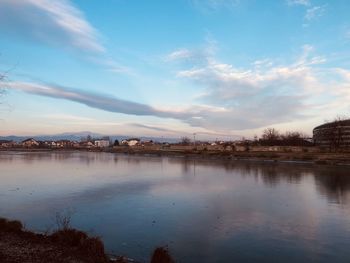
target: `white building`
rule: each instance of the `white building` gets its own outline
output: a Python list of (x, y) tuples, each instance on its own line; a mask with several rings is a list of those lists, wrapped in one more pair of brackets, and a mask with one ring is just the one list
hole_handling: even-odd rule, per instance
[(23, 143), (21, 143), (23, 147), (30, 147), (39, 146), (39, 142), (38, 142), (34, 139), (32, 138), (28, 138), (30, 139), (27, 139), (23, 141), (21, 142)]
[(110, 142), (109, 140), (105, 140), (101, 139), (102, 140), (95, 140), (94, 144), (95, 144), (96, 147), (102, 147), (100, 148), (108, 147), (110, 146)]
[(123, 140), (121, 142), (122, 145), (134, 146), (140, 144), (140, 139), (134, 138), (131, 139)]

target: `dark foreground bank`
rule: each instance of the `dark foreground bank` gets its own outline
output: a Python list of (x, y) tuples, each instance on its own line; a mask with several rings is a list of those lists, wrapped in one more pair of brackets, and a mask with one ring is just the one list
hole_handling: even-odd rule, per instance
[[(0, 262), (5, 263), (95, 263), (104, 263), (117, 262), (121, 263), (136, 262), (128, 258), (120, 256), (110, 256), (105, 253), (103, 242), (97, 237), (91, 237), (81, 231), (70, 228), (65, 228), (58, 230), (51, 234), (39, 234), (28, 231), (24, 229), (22, 223), (18, 221), (11, 221), (0, 217)], [(155, 249), (151, 257), (150, 263), (174, 263), (166, 248), (160, 248)]]

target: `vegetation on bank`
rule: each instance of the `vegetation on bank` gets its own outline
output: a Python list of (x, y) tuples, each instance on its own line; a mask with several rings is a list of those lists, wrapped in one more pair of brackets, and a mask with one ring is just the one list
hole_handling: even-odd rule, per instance
[[(104, 263), (117, 262), (121, 263), (136, 262), (124, 257), (113, 257), (113, 259), (106, 254), (103, 243), (99, 237), (89, 237), (86, 233), (69, 227), (68, 224), (57, 230), (51, 234), (37, 234), (24, 229), (23, 225), (20, 221), (14, 220), (8, 220), (4, 218), (0, 218), (0, 262), (22, 263), (26, 262), (37, 263), (41, 262), (52, 263), (68, 262), (83, 263)], [(163, 247), (155, 248), (150, 263), (173, 263), (175, 262), (170, 255), (168, 249)]]

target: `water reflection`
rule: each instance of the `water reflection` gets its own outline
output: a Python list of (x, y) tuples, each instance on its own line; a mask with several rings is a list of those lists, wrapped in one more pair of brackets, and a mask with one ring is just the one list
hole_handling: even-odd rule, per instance
[(331, 167), (323, 167), (322, 169), (318, 168), (315, 172), (315, 179), (318, 192), (322, 195), (327, 197), (330, 202), (341, 204), (346, 204), (349, 202), (350, 182), (350, 178), (349, 167), (340, 167), (336, 170)]
[(71, 152), (41, 153), (0, 153), (0, 213), (5, 216), (23, 219), (29, 227), (42, 230), (49, 224), (54, 213), (68, 208), (76, 211), (73, 220), (74, 226), (87, 230), (94, 229), (95, 234), (102, 236), (109, 251), (131, 255), (139, 260), (145, 260), (154, 246), (168, 244), (179, 262), (300, 262), (346, 262), (350, 257), (348, 249), (350, 233), (350, 207), (348, 206), (350, 183), (347, 167), (333, 167), (296, 164), (286, 164), (211, 160), (130, 156), (101, 153)]

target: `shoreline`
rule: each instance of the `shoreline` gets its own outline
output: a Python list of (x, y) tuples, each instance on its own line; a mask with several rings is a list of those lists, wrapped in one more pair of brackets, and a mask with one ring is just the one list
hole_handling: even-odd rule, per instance
[[(106, 253), (103, 242), (99, 237), (91, 236), (84, 232), (67, 226), (63, 226), (52, 233), (38, 233), (25, 229), (20, 221), (14, 220), (10, 220), (0, 217), (0, 262), (21, 263), (75, 263), (141, 263), (125, 256), (117, 256)], [(150, 256), (150, 263), (175, 263), (170, 255), (168, 249), (163, 247), (157, 247)]]
[(306, 164), (321, 165), (346, 166), (350, 165), (350, 152), (292, 152), (268, 151), (255, 152), (245, 151), (239, 152), (217, 151), (202, 151), (194, 150), (190, 151), (188, 150), (184, 151), (162, 150), (147, 150), (129, 147), (125, 147), (117, 149), (113, 148), (99, 149), (66, 148), (60, 149), (30, 148), (8, 148), (0, 149), (0, 153), (5, 152), (21, 152), (28, 153), (51, 152), (95, 152), (112, 153), (122, 155), (150, 157), (164, 157), (197, 160), (220, 161), (243, 161), (281, 163), (293, 163)]

